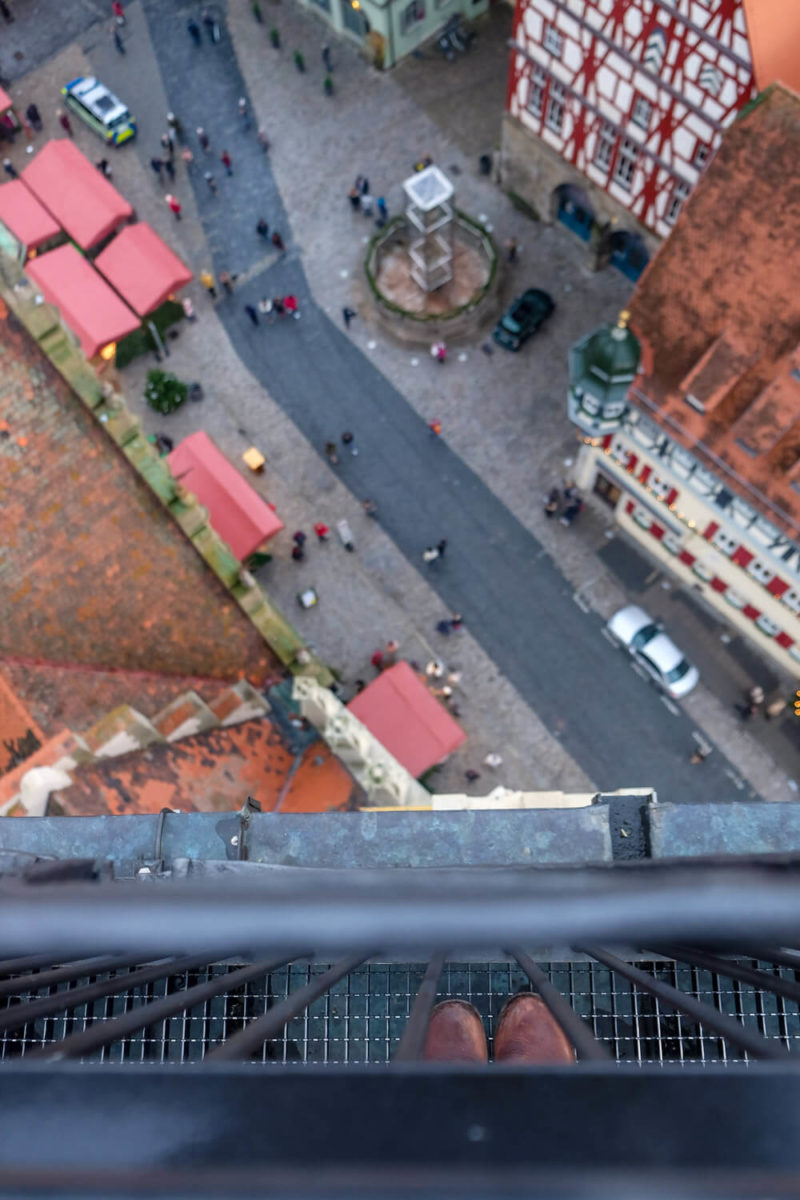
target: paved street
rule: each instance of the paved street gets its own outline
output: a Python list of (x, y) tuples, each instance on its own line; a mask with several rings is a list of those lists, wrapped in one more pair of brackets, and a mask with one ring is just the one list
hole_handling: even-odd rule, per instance
[[(284, 39), (282, 55), (274, 54), (244, 2), (233, 4), (221, 44), (196, 49), (184, 31), (188, 9), (169, 0), (145, 0), (146, 30), (138, 3), (130, 5), (126, 57), (118, 59), (103, 28), (88, 35), (83, 46), (94, 68), (124, 95), (139, 119), (141, 134), (133, 154), (115, 156), (115, 180), (145, 216), (180, 248), (196, 272), (206, 263), (240, 274), (235, 297), (215, 306), (223, 334), (199, 288), (194, 291), (201, 320), (181, 334), (172, 365), (183, 378), (202, 377), (215, 393), (214, 403), (186, 409), (171, 420), (173, 437), (201, 424), (234, 459), (251, 440), (268, 451), (270, 493), (291, 530), (320, 516), (347, 515), (357, 530), (358, 554), (348, 557), (332, 544), (298, 571), (281, 550), (262, 582), (349, 681), (368, 671), (368, 654), (402, 622), (404, 654), (452, 653), (465, 672), (464, 719), (472, 749), (499, 749), (508, 761), (495, 780), (518, 786), (655, 786), (665, 799), (728, 800), (749, 794), (731, 780), (738, 773), (771, 799), (791, 795), (764, 755), (712, 695), (698, 691), (683, 710), (670, 710), (601, 636), (602, 620), (626, 595), (593, 553), (603, 543), (603, 520), (590, 510), (574, 532), (543, 521), (540, 494), (565, 472), (576, 445), (563, 415), (565, 350), (578, 333), (610, 317), (624, 302), (628, 286), (619, 276), (586, 274), (578, 245), (565, 232), (529, 225), (475, 169), (476, 142), (461, 150), (415, 101), (409, 77), (438, 63), (413, 62), (396, 81), (366, 69), (349, 46), (334, 45), (336, 97), (323, 97), (318, 57), (323, 31), (313, 19), (290, 8), (277, 10)], [(429, 151), (454, 175), (463, 208), (494, 221), (499, 239), (514, 233), (523, 243), (524, 282), (545, 282), (560, 303), (554, 325), (522, 355), (482, 355), (478, 346), (465, 346), (442, 371), (422, 355), (387, 342), (374, 328), (360, 288), (358, 259), (370, 226), (350, 213), (344, 196), (357, 170), (367, 170), (394, 210), (401, 203), (398, 184), (419, 152)], [(176, 184), (186, 219), (173, 224), (149, 166), (169, 106), (190, 130), (202, 123), (211, 136), (218, 195), (207, 191), (199, 149), (190, 188), (182, 174)], [(302, 320), (252, 328), (242, 306), (291, 290), (301, 299)], [(238, 96), (246, 94), (276, 144), (267, 159), (237, 115)], [(337, 478), (321, 456), (322, 445), (352, 427), (360, 455), (341, 457)], [(687, 763), (698, 725), (736, 760), (736, 772), (719, 750), (699, 769)], [(463, 611), (469, 633), (452, 648), (431, 631), (446, 609)], [(299, 582), (325, 580), (322, 605), (307, 618), (290, 609)], [(287, 241), (288, 253), (279, 257), (253, 230), (262, 213)], [(463, 787), (463, 767), (475, 761), (463, 755), (436, 780), (437, 791)], [(446, 560), (427, 569), (419, 557), (426, 543), (448, 537)], [(339, 310), (348, 301), (361, 309), (351, 337), (340, 328)], [(378, 502), (380, 524), (358, 521), (359, 501), (368, 495)], [(310, 72), (299, 77), (289, 61), (295, 44), (304, 49)], [(442, 416), (446, 437), (437, 442), (427, 434), (426, 417)], [(133, 406), (136, 386), (149, 364), (140, 361), (127, 371)], [(234, 178), (227, 180), (217, 155), (226, 147), (234, 157)], [(522, 280), (506, 273), (502, 296), (513, 295)], [(65, 53), (63, 69), (79, 73), (77, 51)], [(587, 598), (582, 608), (572, 599), (578, 587)], [(145, 413), (150, 429), (162, 420)]]

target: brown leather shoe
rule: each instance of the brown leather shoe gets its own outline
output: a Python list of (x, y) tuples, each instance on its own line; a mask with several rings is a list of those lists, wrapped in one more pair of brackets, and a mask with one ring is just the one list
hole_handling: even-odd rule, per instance
[(457, 999), (440, 1002), (432, 1011), (422, 1058), (426, 1061), (484, 1063), (488, 1061), (488, 1047), (480, 1014), (471, 1004)]
[(570, 1043), (540, 997), (531, 993), (522, 993), (508, 1000), (502, 1011), (494, 1038), (494, 1059), (498, 1062), (510, 1062), (548, 1064), (574, 1063), (575, 1055)]

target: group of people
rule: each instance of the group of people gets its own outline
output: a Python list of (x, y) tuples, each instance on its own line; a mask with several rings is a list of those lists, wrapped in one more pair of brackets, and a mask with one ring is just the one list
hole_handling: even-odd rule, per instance
[(383, 196), (375, 198), (371, 195), (368, 177), (359, 174), (348, 193), (349, 201), (354, 212), (360, 211), (367, 218), (375, 216), (376, 224), (380, 227), (384, 226), (388, 218), (388, 207)]
[(564, 488), (563, 494), (556, 485), (550, 491), (545, 499), (544, 512), (549, 519), (560, 514), (560, 520), (563, 525), (569, 527), (583, 508), (583, 502), (574, 484), (569, 482)]
[(244, 310), (253, 325), (258, 326), (260, 313), (270, 325), (276, 318), (293, 317), (298, 320), (300, 315), (297, 297), (293, 294), (288, 294), (284, 296), (272, 298), (265, 296), (259, 300), (257, 306), (250, 304), (244, 305)]

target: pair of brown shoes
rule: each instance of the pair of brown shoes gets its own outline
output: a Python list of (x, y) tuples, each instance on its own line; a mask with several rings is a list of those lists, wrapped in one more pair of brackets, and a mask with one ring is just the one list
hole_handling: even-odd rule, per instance
[[(573, 1048), (539, 996), (529, 993), (521, 993), (508, 1001), (502, 1010), (494, 1040), (494, 1058), (496, 1062), (554, 1064), (575, 1063)], [(423, 1053), (423, 1060), (470, 1063), (484, 1063), (488, 1061), (488, 1046), (480, 1015), (473, 1005), (461, 1000), (448, 1000), (437, 1005), (432, 1012)]]

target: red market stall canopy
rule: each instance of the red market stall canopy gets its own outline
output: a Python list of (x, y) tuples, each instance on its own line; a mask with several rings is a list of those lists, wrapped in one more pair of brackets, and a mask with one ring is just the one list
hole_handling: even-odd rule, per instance
[(0, 220), (13, 235), (19, 243), (27, 249), (34, 249), (56, 237), (62, 232), (58, 223), (21, 180), (14, 180), (0, 186)]
[(49, 141), (21, 173), (22, 180), (78, 245), (87, 251), (101, 242), (134, 214), (131, 206), (69, 139)]
[(40, 289), (46, 301), (53, 304), (59, 309), (63, 322), (78, 338), (87, 357), (91, 358), (107, 345), (119, 340), (139, 327), (140, 321), (73, 245), (65, 244), (30, 261), (25, 268), (26, 273)]
[(12, 107), (12, 99), (4, 89), (0, 86), (0, 115), (4, 113)]
[(269, 506), (238, 472), (205, 432), (199, 431), (185, 438), (167, 458), (173, 474), (199, 501), (208, 511), (211, 526), (227, 544), (239, 561), (244, 561), (266, 541), (285, 527)]
[(140, 222), (125, 227), (96, 258), (95, 265), (131, 307), (141, 316), (150, 313), (193, 278), (191, 272), (146, 222)]
[(429, 691), (426, 685), (406, 662), (399, 662), (384, 671), (348, 704), (348, 708), (414, 778), (418, 778), (431, 767), (441, 762), (466, 739), (466, 735), (454, 719)]

